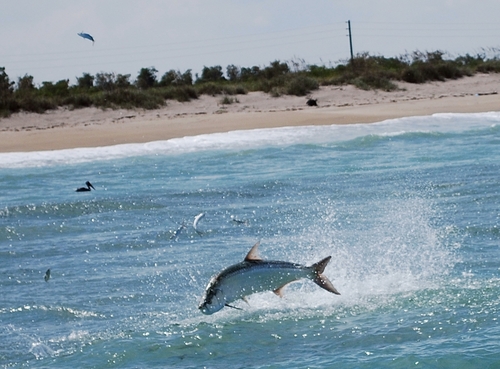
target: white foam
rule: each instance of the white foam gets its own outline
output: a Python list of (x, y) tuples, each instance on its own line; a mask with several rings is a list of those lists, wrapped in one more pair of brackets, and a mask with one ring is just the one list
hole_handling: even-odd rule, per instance
[[(81, 163), (104, 160), (113, 160), (136, 156), (155, 155), (174, 155), (198, 151), (217, 150), (234, 150), (249, 149), (267, 146), (285, 146), (299, 143), (314, 144), (347, 140), (370, 134), (387, 135), (398, 135), (408, 132), (424, 132), (437, 131), (441, 132), (460, 131), (473, 128), (479, 128), (494, 125), (500, 123), (500, 112), (491, 112), (474, 114), (438, 114), (422, 117), (411, 117), (388, 120), (379, 123), (365, 124), (290, 127), (234, 131), (223, 133), (208, 134), (137, 144), (123, 144), (111, 146), (90, 148), (79, 148), (60, 150), (29, 152), (0, 153), (0, 168), (15, 168), (52, 166)], [(454, 124), (449, 124), (452, 119)]]

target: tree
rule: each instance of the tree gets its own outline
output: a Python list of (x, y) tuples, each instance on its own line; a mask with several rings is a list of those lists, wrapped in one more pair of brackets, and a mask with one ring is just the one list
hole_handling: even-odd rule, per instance
[(89, 89), (93, 87), (94, 83), (94, 76), (93, 76), (88, 73), (83, 73), (82, 77), (77, 77), (77, 87), (84, 89)]
[(261, 73), (260, 67), (256, 66), (254, 66), (250, 68), (243, 67), (240, 72), (240, 76), (241, 80), (246, 81), (250, 79), (255, 79), (259, 77), (262, 72)]
[(217, 66), (209, 67), (204, 66), (201, 77), (197, 82), (203, 83), (204, 82), (215, 82), (220, 81), (225, 79), (223, 76), (222, 68), (221, 66)]
[(264, 70), (265, 78), (270, 79), (287, 74), (290, 70), (287, 64), (286, 63), (282, 63), (278, 60), (275, 61), (270, 63), (270, 66), (266, 67)]
[(107, 73), (101, 72), (103, 73), (97, 73), (95, 79), (95, 85), (98, 89), (106, 91), (111, 91), (117, 89), (122, 89), (130, 87), (131, 84), (129, 80), (131, 74), (119, 74), (115, 75), (115, 73)]
[(189, 69), (182, 74), (181, 79), (183, 83), (183, 85), (187, 85), (191, 86), (193, 83), (192, 71), (193, 70)]
[(122, 75), (124, 74), (118, 74), (116, 77), (115, 83), (116, 87), (120, 89), (127, 88), (131, 86), (130, 80), (129, 80), (131, 75), (129, 74)]
[(167, 71), (162, 77), (159, 83), (161, 87), (162, 86), (170, 86), (175, 84), (176, 80), (180, 79), (180, 72), (172, 69), (172, 70)]
[(12, 95), (14, 82), (10, 81), (8, 76), (5, 71), (5, 67), (0, 67), (0, 98), (5, 98), (8, 96)]
[(38, 90), (47, 96), (64, 96), (69, 93), (68, 92), (69, 84), (69, 80), (68, 79), (64, 80), (61, 80), (54, 84), (51, 82), (42, 82), (42, 86)]
[(180, 71), (171, 70), (165, 73), (162, 77), (159, 83), (160, 86), (179, 86), (192, 85), (193, 82), (192, 73), (189, 68), (186, 72), (182, 73), (182, 75)]
[(26, 74), (22, 77), (19, 77), (17, 85), (17, 89), (18, 91), (23, 93), (30, 92), (36, 89), (33, 83), (33, 78), (34, 77)]
[(226, 74), (229, 80), (233, 82), (238, 80), (240, 76), (240, 68), (234, 65), (228, 65), (226, 69)]
[(141, 89), (147, 89), (152, 87), (157, 83), (157, 79), (156, 74), (159, 71), (154, 68), (155, 67), (152, 67), (148, 68), (141, 68), (141, 69), (135, 82), (137, 87)]
[(100, 90), (109, 91), (113, 90), (115, 87), (115, 77), (114, 73), (110, 73), (100, 72), (102, 73), (97, 73), (95, 77), (95, 87)]

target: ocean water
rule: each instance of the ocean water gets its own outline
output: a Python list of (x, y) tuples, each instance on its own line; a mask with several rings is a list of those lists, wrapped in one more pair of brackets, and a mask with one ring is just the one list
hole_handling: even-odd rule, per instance
[[(304, 127), (232, 132), (141, 144), (45, 152), (0, 154), (0, 368), (167, 368), (500, 368), (500, 113), (481, 114), (447, 114), (399, 119), (367, 125)], [(210, 277), (230, 265), (241, 261), (253, 244), (259, 240), (261, 257), (310, 265), (331, 254), (332, 260), (324, 272), (342, 295), (332, 295), (306, 279), (287, 286), (283, 299), (270, 292), (255, 294), (233, 304), (243, 310), (226, 308), (210, 316), (201, 314), (197, 307)], [(74, 191), (89, 179), (97, 190), (80, 194)], [(195, 215), (205, 213), (198, 226), (201, 236), (192, 228)], [(44, 281), (45, 270), (51, 268), (51, 279)]]

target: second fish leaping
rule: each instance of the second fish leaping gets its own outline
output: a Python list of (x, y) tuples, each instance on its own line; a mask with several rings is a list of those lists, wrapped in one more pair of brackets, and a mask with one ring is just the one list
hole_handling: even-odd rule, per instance
[(197, 227), (199, 222), (205, 215), (205, 213), (203, 212), (195, 216), (193, 223), (193, 227), (198, 234), (199, 235), (201, 236), (204, 233), (200, 231), (199, 231)]

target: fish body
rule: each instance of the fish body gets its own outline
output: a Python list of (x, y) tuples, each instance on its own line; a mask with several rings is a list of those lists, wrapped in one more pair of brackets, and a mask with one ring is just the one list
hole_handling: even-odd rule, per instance
[(198, 234), (201, 235), (202, 233), (203, 232), (199, 231), (197, 227), (199, 222), (205, 215), (203, 212), (195, 216), (193, 223), (193, 227)]
[(79, 35), (79, 36), (85, 39), (87, 39), (93, 42), (94, 44), (94, 39), (91, 35), (87, 33), (82, 32), (77, 34)]
[(183, 229), (187, 227), (183, 224), (179, 227), (179, 228), (175, 230), (173, 234), (171, 235), (170, 239), (177, 239), (177, 238)]
[(282, 290), (287, 284), (304, 278), (312, 280), (322, 288), (328, 291), (336, 294), (340, 294), (328, 279), (327, 277), (322, 274), (331, 257), (325, 258), (319, 262), (310, 266), (306, 266), (299, 264), (282, 261), (267, 261), (260, 259), (257, 255), (257, 249), (260, 243), (256, 243), (252, 248), (243, 262), (230, 266), (211, 279), (206, 288), (205, 294), (203, 299), (199, 306), (202, 313), (210, 315), (220, 310), (226, 306), (233, 307), (229, 304), (239, 299), (243, 299), (250, 294), (271, 290), (277, 295), (282, 296)]

